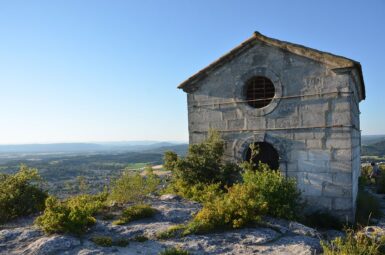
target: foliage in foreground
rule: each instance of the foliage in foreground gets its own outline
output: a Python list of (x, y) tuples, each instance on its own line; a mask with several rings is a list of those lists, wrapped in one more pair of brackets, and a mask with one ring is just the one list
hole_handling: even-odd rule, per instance
[(157, 210), (148, 205), (142, 204), (137, 204), (139, 205), (134, 205), (129, 207), (124, 210), (123, 211), (121, 216), (118, 220), (114, 222), (114, 224), (119, 225), (127, 224), (128, 223), (132, 221), (140, 219), (149, 218), (153, 216), (157, 213)]
[(104, 192), (97, 195), (81, 195), (75, 196), (63, 201), (51, 196), (47, 198), (44, 213), (35, 220), (35, 223), (47, 233), (49, 234), (54, 233), (69, 233), (77, 235), (80, 235), (86, 232), (91, 225), (95, 224), (96, 220), (93, 215), (104, 206), (106, 195)]
[(383, 237), (382, 239), (376, 240), (368, 237), (361, 232), (356, 233), (352, 230), (346, 230), (346, 237), (338, 237), (330, 242), (321, 241), (321, 245), (323, 249), (323, 254), (328, 255), (377, 255), (384, 254), (383, 250), (385, 243), (385, 238)]
[(186, 229), (186, 227), (184, 224), (180, 224), (178, 225), (172, 226), (165, 230), (157, 233), (156, 236), (159, 239), (163, 240), (173, 238), (178, 236), (182, 236)]
[(243, 183), (238, 183), (229, 188), (227, 193), (214, 199), (211, 203), (206, 203), (202, 209), (188, 225), (184, 234), (195, 233), (200, 234), (228, 228), (239, 228), (254, 223), (258, 223), (263, 215), (268, 215), (281, 218), (291, 219), (295, 219), (301, 207), (300, 194), (296, 188), (296, 184), (294, 180), (285, 178), (279, 171), (270, 170), (266, 164), (260, 163), (258, 171), (247, 170), (243, 175)]
[(186, 158), (180, 158), (171, 152), (165, 153), (165, 168), (174, 172), (171, 187), (173, 191), (187, 198), (202, 202), (204, 206), (184, 229), (179, 227), (159, 234), (159, 238), (166, 238), (182, 233), (182, 235), (193, 233), (205, 233), (222, 229), (243, 227), (260, 221), (263, 214), (291, 220), (296, 219), (301, 206), (300, 193), (297, 189), (294, 179), (286, 178), (278, 171), (270, 169), (268, 165), (260, 162), (256, 165), (255, 158), (258, 153), (258, 148), (251, 146), (252, 154), (249, 162), (244, 162), (239, 166), (232, 163), (227, 163), (223, 161), (224, 147), (224, 142), (216, 131), (210, 131), (207, 140), (199, 144), (190, 145)]
[(366, 185), (370, 185), (374, 184), (376, 189), (376, 192), (380, 194), (385, 194), (385, 170), (384, 165), (379, 165), (380, 175), (376, 180), (374, 178), (370, 178), (370, 175), (372, 171), (372, 166), (368, 165), (370, 166), (365, 166), (361, 168), (361, 175), (359, 178), (359, 186), (363, 187)]
[(21, 216), (26, 216), (44, 209), (44, 202), (47, 197), (47, 193), (41, 189), (40, 185), (41, 183), (41, 179), (38, 173), (37, 169), (28, 168), (26, 165), (22, 164), (18, 172), (14, 174), (0, 174), (0, 224)]
[(100, 246), (105, 247), (111, 247), (113, 242), (111, 237), (107, 236), (95, 236), (91, 238), (91, 241)]
[(262, 196), (264, 201), (267, 203), (267, 214), (271, 216), (291, 220), (296, 220), (302, 207), (300, 192), (298, 191), (295, 179), (286, 177), (278, 170), (271, 170), (267, 164), (260, 163), (257, 169), (253, 171), (247, 170), (243, 175), (243, 185), (249, 186)]
[(188, 251), (176, 248), (167, 248), (167, 249), (159, 253), (159, 255), (189, 255), (190, 253)]
[(145, 242), (149, 240), (148, 237), (147, 237), (143, 235), (137, 235), (139, 236), (135, 236), (133, 239), (134, 241), (139, 242)]
[(121, 239), (113, 240), (111, 237), (107, 236), (95, 236), (91, 238), (91, 241), (100, 246), (106, 247), (117, 246), (124, 247), (128, 245), (129, 243), (129, 241), (125, 239)]
[[(224, 142), (220, 137), (219, 133), (212, 130), (209, 133), (208, 137), (203, 143), (190, 145), (186, 157), (180, 159), (174, 152), (166, 152), (164, 158), (164, 168), (173, 172), (173, 181), (181, 181), (184, 185), (189, 187), (202, 184), (207, 185), (218, 183), (221, 187), (230, 186), (240, 179), (240, 174), (241, 170), (239, 166), (233, 163), (225, 162), (223, 161), (224, 149)], [(181, 187), (180, 183), (174, 187), (177, 189)]]
[(202, 183), (198, 183), (194, 185), (190, 185), (182, 179), (173, 178), (170, 184), (163, 192), (165, 195), (170, 193), (179, 195), (190, 200), (196, 201), (201, 203), (205, 203), (210, 202), (215, 198), (222, 195), (226, 191), (221, 188), (221, 183), (206, 184)]
[(146, 196), (156, 190), (160, 182), (159, 178), (155, 175), (151, 173), (146, 175), (147, 176), (142, 176), (138, 173), (134, 173), (130, 171), (125, 171), (118, 179), (113, 182), (110, 194), (109, 193), (108, 200), (120, 203), (136, 202), (143, 200)]

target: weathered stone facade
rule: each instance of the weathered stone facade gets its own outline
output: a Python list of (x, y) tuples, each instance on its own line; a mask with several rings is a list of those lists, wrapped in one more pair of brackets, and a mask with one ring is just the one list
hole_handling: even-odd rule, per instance
[[(359, 102), (366, 98), (361, 68), (358, 62), (298, 45), (280, 41), (255, 33), (252, 37), (233, 50), (187, 80), (179, 86), (187, 93), (190, 143), (198, 143), (205, 138), (209, 129), (213, 128), (221, 132), (226, 142), (226, 156), (229, 160), (242, 161), (249, 144), (256, 142), (268, 142), (278, 151), (280, 170), (287, 176), (296, 178), (299, 187), (311, 210), (326, 209), (345, 219), (354, 220), (358, 178), (360, 171), (360, 145)], [(274, 99), (264, 108), (254, 108), (245, 103), (244, 87), (247, 80), (255, 76), (263, 76), (271, 80), (275, 88)]]

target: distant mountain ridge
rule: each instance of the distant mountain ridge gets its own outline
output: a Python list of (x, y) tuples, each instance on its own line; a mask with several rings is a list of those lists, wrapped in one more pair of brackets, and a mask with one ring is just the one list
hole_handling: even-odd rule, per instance
[(162, 142), (140, 141), (134, 142), (112, 142), (90, 143), (63, 143), (41, 144), (0, 145), (0, 153), (56, 153), (65, 153), (74, 152), (78, 153), (85, 152), (91, 152), (114, 151), (139, 151), (154, 150), (158, 148), (165, 148), (179, 145), (183, 145), (183, 143)]
[(383, 140), (381, 141), (367, 145), (363, 145), (362, 148), (362, 156), (377, 156), (381, 157), (385, 156), (385, 140)]
[(385, 139), (385, 135), (362, 135), (361, 137), (361, 141), (362, 145), (368, 145), (380, 142), (380, 141), (384, 141)]

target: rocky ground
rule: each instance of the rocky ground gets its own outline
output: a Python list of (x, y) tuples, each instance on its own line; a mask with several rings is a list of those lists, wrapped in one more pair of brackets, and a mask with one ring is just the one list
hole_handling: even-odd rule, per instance
[[(76, 254), (80, 255), (109, 254), (156, 254), (168, 247), (178, 247), (188, 250), (194, 254), (313, 254), (321, 252), (320, 242), (321, 234), (315, 230), (299, 223), (269, 218), (265, 219), (266, 226), (247, 228), (225, 232), (202, 235), (192, 235), (181, 238), (173, 238), (166, 240), (159, 240), (155, 237), (157, 233), (171, 226), (186, 222), (190, 219), (192, 215), (200, 209), (200, 204), (184, 200), (176, 196), (166, 195), (148, 202), (160, 212), (150, 219), (136, 221), (122, 226), (113, 225), (111, 220), (104, 220), (98, 219), (97, 223), (83, 237), (79, 238), (68, 235), (47, 235), (32, 225), (33, 217), (21, 219), (2, 227), (0, 231), (0, 254)], [(90, 240), (93, 236), (109, 236), (116, 240), (121, 239), (128, 240), (129, 244), (125, 247), (102, 247), (97, 245)], [(134, 239), (139, 236), (145, 236), (148, 240), (140, 242)], [(338, 234), (330, 231), (331, 235)]]

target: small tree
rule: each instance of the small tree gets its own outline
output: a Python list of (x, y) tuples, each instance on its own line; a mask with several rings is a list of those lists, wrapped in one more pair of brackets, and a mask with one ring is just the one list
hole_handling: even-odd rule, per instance
[(26, 165), (22, 164), (18, 172), (12, 175), (4, 174), (0, 174), (0, 224), (20, 216), (25, 216), (40, 211), (44, 209), (44, 202), (47, 197), (47, 193), (41, 189), (41, 184), (42, 180), (38, 173), (38, 170), (33, 168), (28, 168)]
[(71, 197), (64, 201), (63, 201), (51, 196), (46, 199), (46, 207), (42, 215), (36, 218), (35, 223), (48, 234), (56, 233), (69, 233), (77, 235), (80, 235), (86, 232), (90, 226), (96, 223), (96, 220), (93, 216), (98, 210), (102, 208), (106, 198), (106, 194), (103, 192), (96, 195), (80, 195)]
[(271, 170), (267, 164), (260, 163), (257, 170), (246, 170), (242, 175), (243, 181), (235, 184), (231, 187), (227, 189), (227, 193), (214, 197), (209, 203), (205, 203), (202, 209), (197, 213), (193, 219), (187, 226), (185, 234), (196, 233), (206, 233), (228, 228), (238, 228), (247, 226), (249, 224), (258, 223), (263, 215), (267, 215), (291, 220), (297, 218), (301, 208), (300, 194), (296, 187), (295, 179), (285, 178), (279, 171)]
[(108, 200), (120, 203), (134, 202), (138, 202), (142, 200), (149, 194), (156, 190), (160, 182), (159, 178), (154, 174), (150, 173), (145, 176), (142, 176), (138, 173), (134, 173), (130, 171), (125, 171), (119, 178), (114, 181), (112, 185), (111, 192), (108, 197)]
[(77, 176), (77, 179), (78, 189), (80, 193), (85, 193), (89, 190), (89, 186), (88, 184), (85, 176)]
[(207, 138), (203, 143), (190, 145), (188, 152), (185, 158), (180, 158), (174, 153), (170, 152), (166, 152), (164, 158), (164, 167), (169, 170), (173, 171), (175, 181), (176, 180), (182, 180), (185, 184), (190, 186), (205, 183), (203, 184), (221, 183), (222, 186), (231, 185), (240, 178), (240, 169), (236, 164), (223, 161), (224, 149), (225, 144), (217, 131), (210, 130)]

